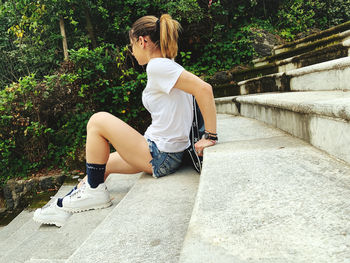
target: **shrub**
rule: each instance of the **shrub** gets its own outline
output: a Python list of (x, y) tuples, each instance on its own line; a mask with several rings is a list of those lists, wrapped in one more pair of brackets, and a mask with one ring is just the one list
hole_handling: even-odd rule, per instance
[(276, 24), (281, 31), (281, 36), (290, 40), (294, 39), (298, 33), (305, 32), (315, 27), (323, 30), (341, 23), (348, 21), (350, 17), (350, 1), (336, 0), (321, 1), (319, 0), (285, 0), (282, 5), (277, 14), (278, 20)]
[(146, 78), (145, 73), (140, 73), (126, 66), (130, 62), (128, 53), (125, 48), (120, 51), (114, 45), (105, 45), (92, 50), (85, 48), (77, 50), (71, 50), (71, 61), (63, 63), (59, 71), (54, 75), (47, 76), (41, 81), (37, 81), (34, 74), (20, 79), (18, 83), (13, 83), (0, 92), (0, 182), (1, 183), (12, 177), (25, 177), (39, 169), (50, 167), (59, 167), (71, 169), (81, 166), (84, 159), (84, 151), (86, 127), (87, 121), (94, 112), (101, 111), (108, 111), (142, 131), (147, 123), (147, 118), (141, 103), (141, 91), (145, 84)]

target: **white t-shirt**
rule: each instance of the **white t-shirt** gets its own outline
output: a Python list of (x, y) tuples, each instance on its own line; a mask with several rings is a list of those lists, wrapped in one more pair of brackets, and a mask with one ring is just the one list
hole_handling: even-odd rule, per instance
[(142, 95), (142, 100), (144, 107), (151, 113), (152, 122), (146, 131), (144, 136), (149, 139), (155, 142), (159, 150), (165, 152), (179, 152), (184, 150), (190, 145), (189, 134), (193, 118), (193, 114), (192, 95), (185, 92), (179, 89), (173, 88), (184, 68), (171, 59), (163, 58), (152, 58), (147, 65), (147, 84)]

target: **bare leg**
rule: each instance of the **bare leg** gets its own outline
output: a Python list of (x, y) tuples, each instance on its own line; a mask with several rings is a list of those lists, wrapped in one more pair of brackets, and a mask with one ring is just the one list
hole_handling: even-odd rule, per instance
[(149, 161), (152, 159), (146, 139), (134, 129), (127, 124), (111, 114), (105, 112), (101, 112), (93, 115), (90, 119), (87, 126), (86, 160), (88, 163), (101, 164), (106, 164), (110, 156), (110, 151), (108, 142), (110, 142), (118, 152), (118, 154), (111, 154), (112, 158), (110, 166), (117, 172), (118, 168), (115, 167), (119, 164), (121, 165), (120, 169), (132, 170), (133, 172), (142, 171), (152, 173), (152, 167)]
[[(106, 167), (106, 170), (104, 180), (106, 180), (108, 176), (112, 173), (132, 174), (136, 173), (141, 172), (140, 170), (133, 167), (129, 164), (123, 159), (120, 156), (118, 152), (115, 152), (110, 154)], [(87, 179), (87, 176), (85, 176), (82, 181), (78, 184), (78, 189), (81, 185), (83, 181), (84, 183)]]
[[(87, 132), (86, 159), (88, 163), (93, 163), (102, 164), (107, 163), (104, 181), (112, 173), (132, 174), (144, 171), (148, 173), (152, 173), (152, 168), (150, 164), (151, 157), (147, 143), (144, 137), (131, 127), (111, 114), (104, 112), (100, 112), (91, 117), (87, 126)], [(110, 150), (108, 140), (119, 151), (110, 154)], [(78, 185), (78, 189), (87, 179), (86, 175)], [(121, 157), (121, 152), (129, 161), (129, 162)]]

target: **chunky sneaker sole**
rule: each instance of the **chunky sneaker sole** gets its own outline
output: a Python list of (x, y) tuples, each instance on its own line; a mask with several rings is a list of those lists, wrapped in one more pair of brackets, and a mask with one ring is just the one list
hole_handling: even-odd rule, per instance
[(71, 216), (71, 214), (61, 208), (57, 206), (57, 200), (53, 200), (55, 202), (48, 204), (42, 208), (37, 209), (34, 213), (33, 218), (34, 221), (39, 223), (42, 224), (55, 225), (59, 227), (61, 227), (65, 224), (67, 219)]
[(70, 195), (63, 198), (62, 203), (63, 206), (62, 209), (68, 212), (75, 213), (89, 210), (106, 208), (112, 205), (112, 203), (106, 186), (104, 183), (100, 184), (97, 188), (91, 188), (89, 184), (86, 182), (79, 188)]

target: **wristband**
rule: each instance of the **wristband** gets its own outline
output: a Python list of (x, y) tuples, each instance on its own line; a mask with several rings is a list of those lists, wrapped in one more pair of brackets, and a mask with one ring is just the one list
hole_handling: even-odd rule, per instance
[(205, 130), (205, 133), (207, 133), (211, 135), (217, 136), (217, 133), (213, 133), (208, 131), (209, 130)]
[(217, 141), (218, 139), (217, 134), (212, 133), (205, 131), (204, 136), (205, 139), (208, 139), (213, 141)]

